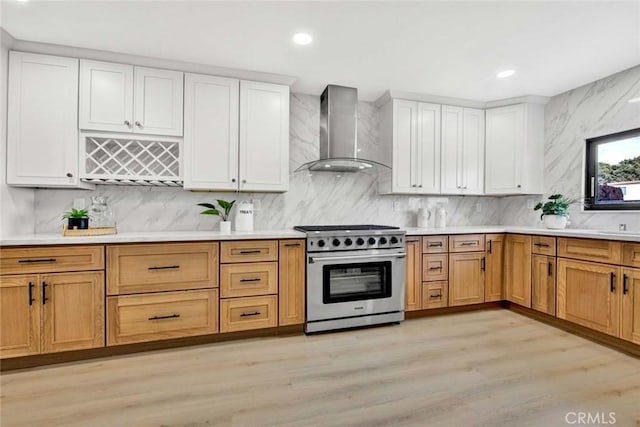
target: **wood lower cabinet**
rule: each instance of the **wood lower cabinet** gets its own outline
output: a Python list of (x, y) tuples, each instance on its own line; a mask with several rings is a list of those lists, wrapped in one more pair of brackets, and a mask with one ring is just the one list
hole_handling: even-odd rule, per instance
[(640, 344), (640, 269), (623, 268), (622, 273), (623, 282), (622, 286), (621, 321), (621, 330), (620, 337), (633, 343)]
[(231, 332), (265, 328), (278, 326), (278, 319), (277, 296), (261, 296), (255, 297), (224, 299), (220, 301), (220, 332)]
[(0, 276), (0, 326), (2, 330), (0, 337), (0, 358), (32, 355), (40, 353), (41, 341), (41, 306), (40, 297), (36, 298), (38, 288), (38, 275), (20, 275), (16, 276)]
[(422, 306), (423, 309), (439, 308), (448, 307), (448, 281), (435, 281), (433, 282), (425, 282), (422, 286), (422, 297), (423, 295)]
[(557, 316), (561, 318), (607, 334), (617, 336), (619, 328), (619, 298), (622, 269), (617, 266), (559, 258), (557, 262)]
[(612, 264), (620, 264), (622, 260), (622, 246), (621, 242), (596, 239), (570, 238), (558, 238), (557, 247), (557, 256), (560, 257), (574, 259)]
[(406, 237), (406, 259), (405, 288), (405, 311), (411, 311), (420, 310), (422, 306), (422, 246), (420, 237)]
[(265, 262), (263, 263), (253, 263), (223, 264), (220, 268), (220, 292), (222, 298), (252, 296), (252, 295), (273, 294), (277, 293), (278, 289), (278, 262)]
[(551, 315), (556, 315), (556, 258), (552, 256), (534, 254), (532, 257), (532, 297), (531, 308)]
[(448, 257), (446, 253), (444, 254), (426, 254), (422, 256), (422, 281), (426, 282), (429, 281), (440, 281), (448, 279)]
[(531, 257), (532, 237), (528, 235), (510, 235), (506, 235), (505, 246), (505, 299), (525, 307), (531, 307)]
[(301, 324), (305, 322), (305, 268), (306, 264), (305, 253), (305, 240), (301, 239), (299, 240), (285, 240), (279, 242), (278, 279), (278, 297), (279, 311), (278, 322), (279, 326)]
[(469, 253), (461, 253), (449, 254), (449, 291), (448, 300), (449, 306), (455, 306), (480, 303), (484, 302), (485, 257), (484, 252), (471, 252)]
[(504, 299), (504, 252), (505, 234), (487, 234), (485, 248), (486, 263), (485, 282), (485, 302), (500, 301)]

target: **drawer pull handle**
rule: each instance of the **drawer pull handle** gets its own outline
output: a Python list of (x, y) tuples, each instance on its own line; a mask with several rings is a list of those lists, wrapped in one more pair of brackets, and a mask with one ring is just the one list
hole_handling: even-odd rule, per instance
[(255, 312), (245, 313), (243, 313), (239, 316), (242, 317), (246, 317), (259, 315), (262, 313), (258, 311)]
[(430, 299), (438, 299), (442, 298), (442, 294), (430, 294)]
[(45, 263), (56, 262), (56, 259), (54, 258), (48, 258), (46, 259), (25, 259), (17, 261), (20, 263)]
[(623, 276), (623, 294), (628, 294), (628, 276), (629, 275), (625, 274)]
[(45, 305), (48, 299), (46, 295), (46, 289), (48, 285), (47, 285), (45, 281), (43, 281), (42, 284), (42, 304)]
[(240, 282), (258, 282), (262, 280), (261, 278), (250, 278), (246, 279), (241, 279)]
[(546, 247), (546, 248), (550, 247), (550, 245), (546, 243), (541, 243), (537, 242), (533, 244), (536, 246), (541, 247)]
[(468, 242), (461, 242), (461, 246), (474, 246), (478, 244), (477, 242), (472, 242), (466, 241)]
[(287, 243), (283, 246), (290, 247), (299, 247), (300, 245), (300, 243)]
[(443, 245), (443, 243), (441, 242), (429, 242), (428, 247), (442, 247)]
[(243, 254), (258, 254), (262, 252), (261, 250), (242, 250), (238, 253)]
[(178, 265), (171, 265), (169, 266), (159, 266), (149, 267), (148, 270), (156, 270), (173, 269), (177, 269), (181, 267)]
[(29, 305), (31, 306), (35, 300), (33, 297), (33, 290), (35, 286), (32, 282), (29, 282)]
[(610, 292), (614, 293), (613, 292), (615, 291), (615, 275), (612, 271), (610, 274)]
[(154, 316), (147, 319), (150, 321), (152, 321), (165, 319), (178, 318), (180, 317), (180, 314), (174, 314), (170, 315), (160, 316)]
[(438, 266), (440, 267), (430, 267), (429, 270), (442, 270), (442, 266)]
[(489, 254), (492, 254), (492, 240), (489, 240), (488, 245), (489, 243), (489, 251), (488, 249)]

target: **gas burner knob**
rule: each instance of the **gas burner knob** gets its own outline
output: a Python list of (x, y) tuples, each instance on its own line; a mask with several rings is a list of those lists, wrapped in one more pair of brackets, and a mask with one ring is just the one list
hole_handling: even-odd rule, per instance
[(317, 246), (322, 248), (323, 247), (324, 247), (326, 243), (325, 242), (324, 240), (320, 240), (317, 242)]
[(380, 245), (381, 244), (385, 244), (387, 243), (387, 239), (385, 237), (381, 237), (379, 240)]
[(364, 244), (365, 243), (364, 239), (360, 238), (359, 237), (356, 241), (356, 245), (360, 246)]
[(368, 240), (368, 244), (370, 245), (374, 245), (376, 242), (375, 238), (371, 237)]
[(339, 246), (340, 244), (340, 240), (336, 238), (335, 240), (334, 238), (332, 242), (333, 246)]
[(345, 239), (344, 244), (347, 246), (351, 246), (353, 242), (352, 241), (350, 238), (346, 238), (348, 239)]
[(393, 236), (392, 238), (391, 236), (390, 243), (393, 244), (397, 244), (398, 242), (398, 241), (397, 237)]

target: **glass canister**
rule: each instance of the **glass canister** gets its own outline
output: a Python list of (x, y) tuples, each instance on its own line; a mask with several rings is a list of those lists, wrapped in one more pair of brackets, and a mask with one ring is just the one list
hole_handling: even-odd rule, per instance
[(104, 196), (91, 196), (91, 204), (88, 209), (88, 213), (90, 218), (90, 226), (95, 227), (115, 227), (115, 221), (113, 212), (108, 204), (108, 198)]

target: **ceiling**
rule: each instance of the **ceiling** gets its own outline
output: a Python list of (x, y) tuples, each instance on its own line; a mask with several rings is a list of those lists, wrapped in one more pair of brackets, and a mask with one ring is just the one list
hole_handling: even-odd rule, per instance
[[(306, 2), (105, 1), (32, 1), (1, 0), (1, 26), (17, 39), (68, 45), (235, 68), (297, 76), (293, 91), (318, 95), (328, 83), (358, 87), (360, 99), (374, 100), (388, 89), (487, 101), (529, 94), (551, 96), (640, 64), (640, 1), (544, 2), (356, 2), (352, 1)], [(315, 39), (310, 46), (295, 46), (290, 39), (297, 31), (308, 31)], [(496, 80), (496, 72), (507, 68), (518, 70), (512, 78)]]

